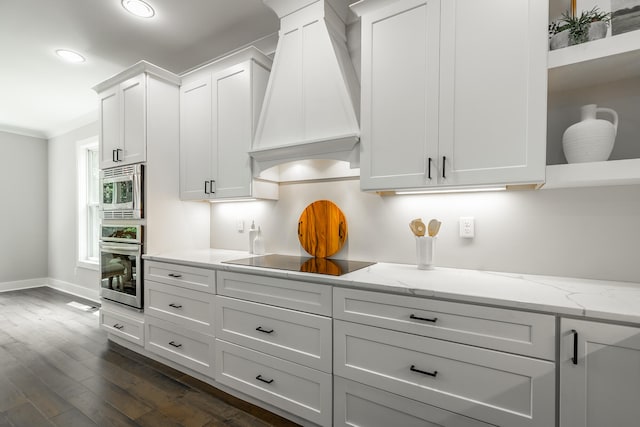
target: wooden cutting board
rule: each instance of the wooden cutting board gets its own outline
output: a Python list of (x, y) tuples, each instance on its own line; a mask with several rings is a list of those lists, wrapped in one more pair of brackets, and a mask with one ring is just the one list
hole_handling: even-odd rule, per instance
[(330, 257), (339, 251), (343, 246), (347, 238), (347, 224), (346, 219), (342, 211), (332, 202), (328, 200), (320, 200), (312, 203), (303, 210), (298, 222), (298, 238), (303, 248), (312, 256), (322, 258)]

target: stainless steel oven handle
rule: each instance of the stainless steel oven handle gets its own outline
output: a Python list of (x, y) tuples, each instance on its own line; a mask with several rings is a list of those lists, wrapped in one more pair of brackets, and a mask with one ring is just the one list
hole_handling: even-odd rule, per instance
[(141, 248), (139, 244), (116, 244), (109, 242), (110, 243), (101, 242), (99, 246), (101, 250), (108, 251), (121, 251), (133, 254), (138, 254), (141, 252)]

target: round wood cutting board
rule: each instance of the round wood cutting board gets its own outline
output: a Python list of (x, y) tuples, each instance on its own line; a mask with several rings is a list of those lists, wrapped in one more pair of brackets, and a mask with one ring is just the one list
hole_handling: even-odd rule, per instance
[(347, 238), (347, 224), (346, 219), (342, 211), (332, 202), (328, 200), (320, 200), (312, 203), (304, 209), (298, 222), (298, 238), (304, 250), (314, 257), (323, 258), (330, 257), (339, 251), (343, 246)]

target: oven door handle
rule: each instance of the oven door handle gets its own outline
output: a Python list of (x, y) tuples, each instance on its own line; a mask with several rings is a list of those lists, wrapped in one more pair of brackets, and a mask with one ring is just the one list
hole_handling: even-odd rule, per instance
[(141, 252), (141, 248), (139, 244), (116, 244), (110, 243), (100, 242), (100, 249), (106, 251), (116, 251), (125, 252), (128, 254), (137, 254)]

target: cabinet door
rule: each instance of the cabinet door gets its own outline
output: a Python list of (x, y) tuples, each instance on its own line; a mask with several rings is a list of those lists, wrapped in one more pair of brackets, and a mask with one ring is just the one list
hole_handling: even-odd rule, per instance
[(211, 147), (212, 117), (211, 112), (212, 98), (210, 77), (182, 85), (180, 92), (180, 194), (182, 200), (200, 200), (210, 197), (210, 180), (214, 179), (211, 170)]
[(438, 171), (441, 185), (470, 185), (543, 182), (545, 174), (546, 142), (546, 73), (548, 2), (535, 0), (446, 0), (442, 4), (440, 95), (440, 149), (438, 161)]
[(251, 64), (249, 60), (213, 75), (212, 80), (212, 97), (214, 101), (212, 105), (212, 156), (213, 174), (215, 181), (213, 190), (215, 198), (251, 196), (251, 159), (247, 153), (251, 148), (253, 124), (251, 84)]
[(628, 426), (637, 425), (640, 418), (640, 328), (629, 327), (568, 319), (562, 319), (561, 324), (560, 361), (560, 427)]
[(120, 84), (121, 100), (121, 147), (124, 151), (120, 155), (118, 165), (137, 163), (146, 161), (146, 74), (141, 74)]
[(117, 165), (115, 158), (116, 154), (115, 150), (120, 148), (120, 141), (119, 126), (120, 126), (118, 86), (114, 87), (99, 94), (100, 104), (99, 110), (100, 118), (99, 122), (100, 126), (100, 168), (105, 169)]
[(436, 184), (436, 168), (438, 132), (438, 97), (440, 0), (402, 0), (388, 5), (362, 15), (362, 76), (361, 189), (366, 190), (376, 190), (421, 187)]

